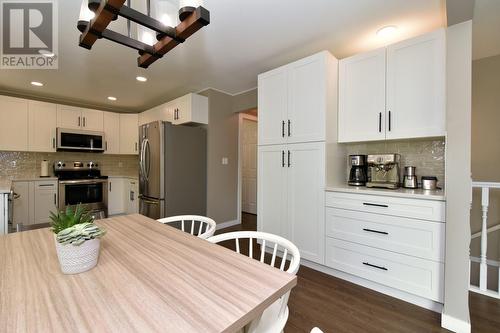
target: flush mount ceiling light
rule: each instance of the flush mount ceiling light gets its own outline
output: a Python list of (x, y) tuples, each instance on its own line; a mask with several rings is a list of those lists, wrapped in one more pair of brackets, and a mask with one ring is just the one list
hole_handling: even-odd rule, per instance
[(31, 85), (39, 87), (42, 87), (44, 84), (40, 82), (36, 81), (32, 81), (31, 84)]
[[(202, 0), (145, 0), (147, 15), (130, 7), (131, 0), (83, 0), (79, 20), (77, 26), (81, 33), (79, 45), (87, 49), (91, 49), (97, 39), (103, 38), (139, 51), (138, 67), (146, 68), (203, 27), (210, 23), (210, 12), (201, 5)], [(111, 21), (116, 20), (120, 16), (127, 19), (128, 37), (107, 28)], [(137, 34), (138, 40), (132, 38), (130, 21), (137, 23)], [(92, 19), (89, 12), (95, 15)]]
[(147, 80), (147, 78), (142, 76), (137, 76), (136, 79), (137, 81), (142, 82), (146, 82)]
[(398, 26), (391, 25), (389, 26), (387, 26), (383, 27), (376, 32), (377, 36), (382, 38), (386, 38), (391, 37), (395, 34), (398, 28), (396, 27)]
[(116, 97), (110, 96), (106, 98), (111, 101), (115, 101), (118, 99)]

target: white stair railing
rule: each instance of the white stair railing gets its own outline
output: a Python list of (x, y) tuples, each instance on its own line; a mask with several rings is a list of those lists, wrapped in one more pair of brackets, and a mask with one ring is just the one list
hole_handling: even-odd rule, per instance
[[(496, 298), (500, 298), (500, 266), (497, 261), (487, 260), (488, 236), (489, 233), (500, 229), (500, 225), (493, 226), (488, 229), (488, 215), (490, 192), (491, 189), (500, 189), (500, 183), (488, 182), (472, 182), (472, 188), (481, 188), (481, 198), (482, 216), (481, 231), (472, 235), (471, 239), (479, 237), (481, 238), (481, 245), (480, 256), (479, 258), (471, 256), (470, 263), (475, 262), (479, 262), (480, 271), (479, 272), (479, 286), (470, 285), (470, 290), (479, 293)], [(498, 273), (499, 278), (498, 285), (499, 286), (497, 291), (491, 290), (487, 288), (488, 276), (488, 266), (494, 267), (499, 270)]]

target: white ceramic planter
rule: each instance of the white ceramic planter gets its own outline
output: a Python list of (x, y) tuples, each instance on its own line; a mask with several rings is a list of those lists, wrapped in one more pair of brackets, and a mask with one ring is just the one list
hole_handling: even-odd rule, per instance
[(75, 274), (87, 271), (96, 266), (98, 260), (100, 248), (100, 239), (94, 239), (85, 242), (78, 246), (70, 244), (62, 245), (55, 240), (57, 254), (62, 272), (65, 274)]

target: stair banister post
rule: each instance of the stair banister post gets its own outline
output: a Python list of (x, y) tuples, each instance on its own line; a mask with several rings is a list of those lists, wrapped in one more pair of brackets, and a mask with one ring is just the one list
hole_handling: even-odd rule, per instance
[(482, 187), (481, 206), (482, 204), (482, 218), (481, 241), (481, 252), (480, 257), (481, 261), (480, 266), (480, 290), (487, 291), (487, 242), (488, 232), (487, 219), (489, 203), (489, 187)]

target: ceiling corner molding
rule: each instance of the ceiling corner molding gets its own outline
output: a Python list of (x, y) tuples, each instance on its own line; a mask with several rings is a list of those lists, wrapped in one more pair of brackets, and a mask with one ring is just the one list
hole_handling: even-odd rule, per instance
[(447, 26), (451, 26), (460, 23), (470, 20), (472, 20), (474, 12), (475, 0), (446, 0), (446, 8)]
[(211, 90), (228, 95), (233, 97), (238, 95), (246, 93), (257, 89), (257, 87), (250, 88), (236, 93), (232, 93), (219, 89), (211, 87), (207, 87), (195, 92), (197, 94), (199, 94), (209, 90)]

